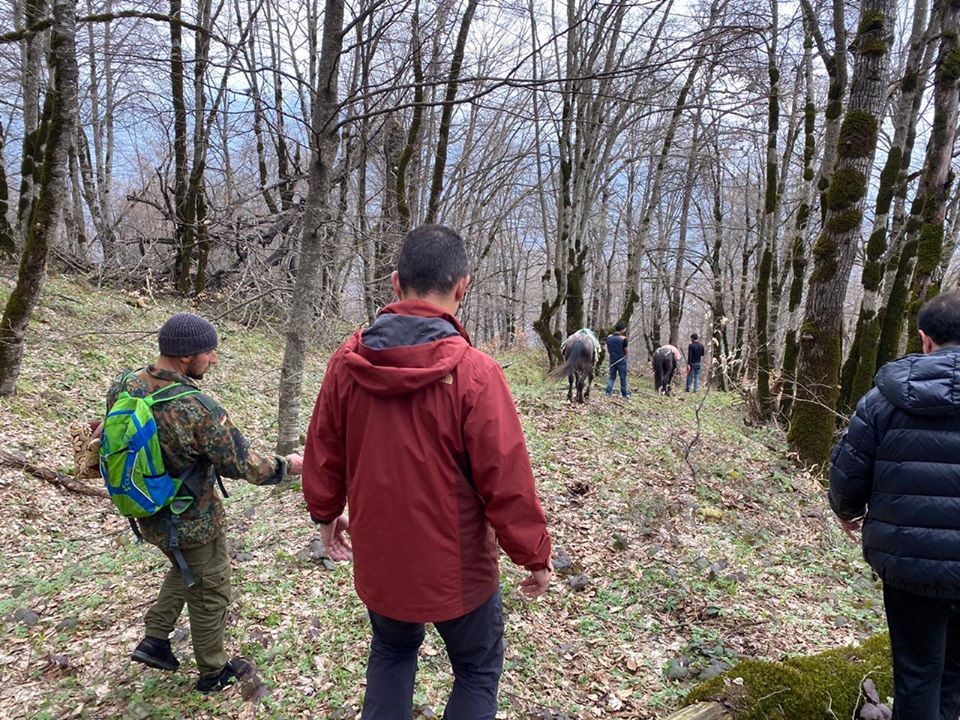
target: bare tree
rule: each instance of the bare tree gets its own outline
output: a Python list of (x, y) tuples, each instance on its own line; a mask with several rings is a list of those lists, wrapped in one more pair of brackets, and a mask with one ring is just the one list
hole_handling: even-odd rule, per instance
[(16, 286), (8, 299), (0, 325), (0, 396), (12, 395), (19, 375), (25, 342), (25, 334), (43, 284), (49, 249), (62, 213), (69, 150), (75, 131), (77, 104), (78, 70), (76, 56), (76, 0), (54, 0), (49, 59), (51, 79), (47, 89), (36, 137), (41, 144), (43, 161), (36, 193), (32, 198), (27, 225), (28, 231), (21, 256)]
[(756, 322), (758, 367), (757, 384), (757, 397), (762, 419), (767, 420), (772, 416), (773, 404), (770, 389), (770, 376), (772, 368), (770, 328), (768, 324), (769, 317), (770, 285), (778, 233), (777, 212), (779, 202), (777, 141), (780, 114), (779, 95), (780, 70), (778, 65), (777, 40), (779, 29), (777, 0), (772, 0), (770, 36), (766, 39), (768, 51), (767, 58), (767, 71), (769, 84), (767, 137), (766, 150), (763, 250), (758, 274)]
[(299, 445), (300, 430), (299, 424), (304, 364), (313, 317), (320, 271), (326, 247), (333, 236), (334, 209), (331, 203), (332, 174), (338, 150), (337, 114), (339, 107), (338, 67), (343, 45), (344, 0), (326, 0), (323, 18), (323, 31), (321, 47), (317, 62), (317, 85), (314, 96), (311, 121), (311, 155), (308, 194), (300, 252), (300, 261), (287, 326), (283, 361), (281, 370), (277, 452), (283, 454), (289, 453)]
[(796, 388), (795, 374), (799, 352), (799, 345), (797, 337), (807, 265), (807, 237), (814, 190), (814, 175), (813, 166), (815, 150), (815, 131), (816, 109), (814, 101), (814, 83), (812, 63), (813, 36), (809, 18), (804, 14), (804, 41), (803, 72), (805, 83), (804, 124), (804, 139), (801, 198), (796, 214), (793, 238), (790, 250), (791, 280), (788, 303), (788, 315), (782, 371), (784, 381), (780, 411), (780, 418), (786, 420), (791, 416)]

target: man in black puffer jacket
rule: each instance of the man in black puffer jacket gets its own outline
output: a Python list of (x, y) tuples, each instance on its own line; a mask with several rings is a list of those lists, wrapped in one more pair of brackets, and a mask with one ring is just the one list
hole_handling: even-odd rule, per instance
[(960, 714), (960, 293), (950, 293), (931, 300), (921, 309), (917, 319), (924, 354), (910, 355), (882, 366), (875, 379), (875, 387), (860, 400), (847, 432), (833, 451), (830, 475), (830, 504), (847, 533), (854, 533), (863, 517), (863, 555), (883, 581), (885, 606), (893, 651), (895, 696), (893, 717), (902, 720), (956, 720)]

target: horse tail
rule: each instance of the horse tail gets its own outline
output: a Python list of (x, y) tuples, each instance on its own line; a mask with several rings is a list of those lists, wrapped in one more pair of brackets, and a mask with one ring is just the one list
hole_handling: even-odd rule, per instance
[(664, 353), (658, 351), (655, 355), (654, 359), (656, 382), (658, 389), (663, 388), (669, 377), (671, 366), (671, 361), (676, 362), (672, 353)]
[(575, 350), (572, 349), (570, 353), (565, 359), (564, 363), (555, 367), (555, 368), (548, 373), (548, 378), (554, 380), (558, 380), (562, 378), (567, 377), (572, 373), (575, 366)]
[(581, 371), (585, 368), (589, 369), (593, 364), (592, 362), (593, 350), (587, 342), (577, 339), (570, 344), (568, 353), (563, 364), (556, 367), (548, 374), (548, 377), (555, 380), (568, 376), (576, 371)]

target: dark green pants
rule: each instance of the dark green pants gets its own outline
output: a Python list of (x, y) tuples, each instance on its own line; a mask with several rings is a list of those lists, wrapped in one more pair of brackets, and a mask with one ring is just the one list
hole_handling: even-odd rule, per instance
[(147, 636), (165, 640), (170, 636), (185, 604), (188, 608), (191, 634), (196, 662), (201, 677), (215, 675), (223, 668), (229, 659), (224, 648), (224, 638), (227, 609), (231, 599), (229, 558), (227, 553), (225, 536), (220, 532), (208, 543), (200, 547), (181, 550), (197, 584), (192, 588), (186, 587), (180, 570), (171, 554), (167, 554), (171, 562), (161, 587), (157, 600), (147, 613), (145, 619)]

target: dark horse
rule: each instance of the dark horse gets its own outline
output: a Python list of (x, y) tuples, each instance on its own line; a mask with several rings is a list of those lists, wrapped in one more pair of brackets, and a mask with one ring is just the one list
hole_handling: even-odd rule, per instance
[(653, 360), (653, 364), (655, 380), (655, 388), (659, 394), (670, 395), (671, 391), (673, 378), (678, 366), (677, 358), (673, 350), (670, 346), (662, 346), (654, 353)]
[(567, 337), (562, 346), (564, 358), (564, 364), (556, 368), (550, 373), (550, 377), (557, 379), (564, 376), (568, 377), (568, 401), (573, 401), (573, 387), (576, 382), (578, 403), (583, 403), (585, 398), (589, 398), (595, 365), (597, 360), (597, 343), (592, 333), (588, 330), (581, 330)]

